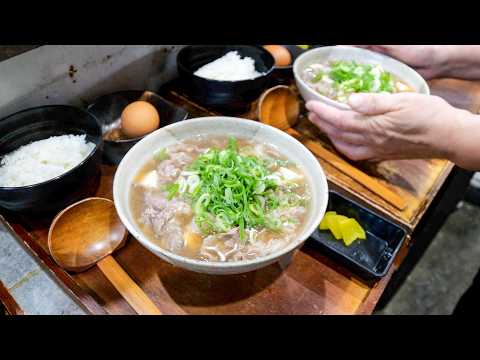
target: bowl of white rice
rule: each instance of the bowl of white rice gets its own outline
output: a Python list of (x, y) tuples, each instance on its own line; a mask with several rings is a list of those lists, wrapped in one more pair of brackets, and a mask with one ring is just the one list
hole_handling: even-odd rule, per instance
[(0, 207), (13, 211), (50, 213), (61, 209), (96, 191), (100, 174), (102, 139), (101, 129), (95, 117), (87, 112), (72, 106), (60, 105), (52, 105), (33, 108), (21, 111), (0, 120)]
[(190, 45), (181, 49), (177, 56), (177, 66), (183, 90), (195, 102), (208, 108), (230, 114), (246, 111), (250, 106), (270, 84), (271, 78), (275, 63), (273, 56), (261, 46), (247, 45)]

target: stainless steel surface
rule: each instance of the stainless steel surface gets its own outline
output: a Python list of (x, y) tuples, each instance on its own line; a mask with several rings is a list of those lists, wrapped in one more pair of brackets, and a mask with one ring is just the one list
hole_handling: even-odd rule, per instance
[(63, 289), (49, 273), (45, 271), (37, 261), (33, 258), (31, 254), (0, 222), (0, 279), (22, 309), (24, 310), (25, 314), (70, 314), (81, 315), (86, 312), (77, 304), (72, 299)]
[(0, 61), (3, 61), (15, 56), (19, 55), (27, 51), (29, 51), (39, 46), (40, 45), (0, 45)]
[(0, 63), (0, 118), (25, 108), (33, 106), (64, 103), (81, 106), (99, 96), (112, 91), (127, 89), (141, 89), (156, 90), (158, 86), (172, 78), (176, 73), (175, 58), (172, 54), (178, 51), (179, 47), (174, 45), (108, 46), (89, 46), (85, 45), (59, 46), (49, 46), (40, 47), (4, 61)]

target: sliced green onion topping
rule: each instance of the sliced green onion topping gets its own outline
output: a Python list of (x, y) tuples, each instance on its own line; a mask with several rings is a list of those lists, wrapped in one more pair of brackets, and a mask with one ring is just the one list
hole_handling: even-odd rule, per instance
[(247, 241), (246, 229), (265, 228), (278, 231), (281, 227), (281, 221), (270, 214), (274, 210), (280, 207), (299, 205), (298, 196), (293, 194), (282, 195), (282, 191), (276, 181), (266, 178), (272, 173), (271, 169), (272, 159), (264, 160), (252, 155), (240, 155), (236, 138), (230, 137), (225, 149), (212, 148), (201, 155), (185, 169), (185, 173), (190, 174), (190, 172), (195, 174), (194, 189), (189, 187), (189, 191), (184, 191), (183, 180), (169, 185), (166, 190), (170, 199), (178, 195), (190, 201), (194, 212), (194, 219), (199, 229), (205, 234), (225, 232), (238, 227), (241, 241)]
[(169, 155), (166, 149), (165, 148), (156, 152), (153, 157), (154, 157), (155, 160), (160, 162), (169, 158)]
[(392, 74), (383, 70), (383, 69), (378, 66), (374, 66), (367, 64), (359, 64), (354, 61), (335, 61), (330, 63), (330, 70), (327, 74), (322, 71), (316, 74), (312, 80), (313, 83), (319, 82), (325, 74), (335, 83), (332, 85), (340, 92), (343, 94), (348, 94), (362, 92), (371, 92), (375, 93), (382, 92), (394, 93), (394, 80)]

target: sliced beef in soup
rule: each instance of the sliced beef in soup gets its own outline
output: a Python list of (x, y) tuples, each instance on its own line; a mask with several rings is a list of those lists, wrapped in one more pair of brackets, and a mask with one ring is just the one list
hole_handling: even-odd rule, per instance
[(150, 227), (155, 234), (163, 234), (162, 239), (162, 246), (168, 250), (176, 253), (182, 250), (183, 246), (183, 227), (191, 220), (192, 214), (192, 209), (187, 203), (178, 199), (168, 200), (164, 192), (145, 191), (144, 196), (144, 206), (141, 215), (140, 222)]
[(136, 177), (131, 190), (131, 207), (139, 225), (151, 240), (167, 250), (180, 255), (204, 261), (240, 261), (253, 259), (274, 253), (291, 243), (302, 230), (309, 203), (309, 191), (301, 169), (280, 155), (277, 150), (270, 146), (249, 141), (223, 138), (206, 139), (199, 137), (168, 147), (153, 155), (153, 159), (144, 166)]

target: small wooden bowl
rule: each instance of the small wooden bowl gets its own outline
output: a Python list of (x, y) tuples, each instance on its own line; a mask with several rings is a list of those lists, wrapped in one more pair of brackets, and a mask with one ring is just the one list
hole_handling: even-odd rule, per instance
[(296, 125), (299, 119), (300, 105), (298, 97), (290, 87), (282, 85), (279, 85), (268, 90), (263, 93), (259, 100), (257, 118), (262, 122), (282, 130), (286, 130)]

